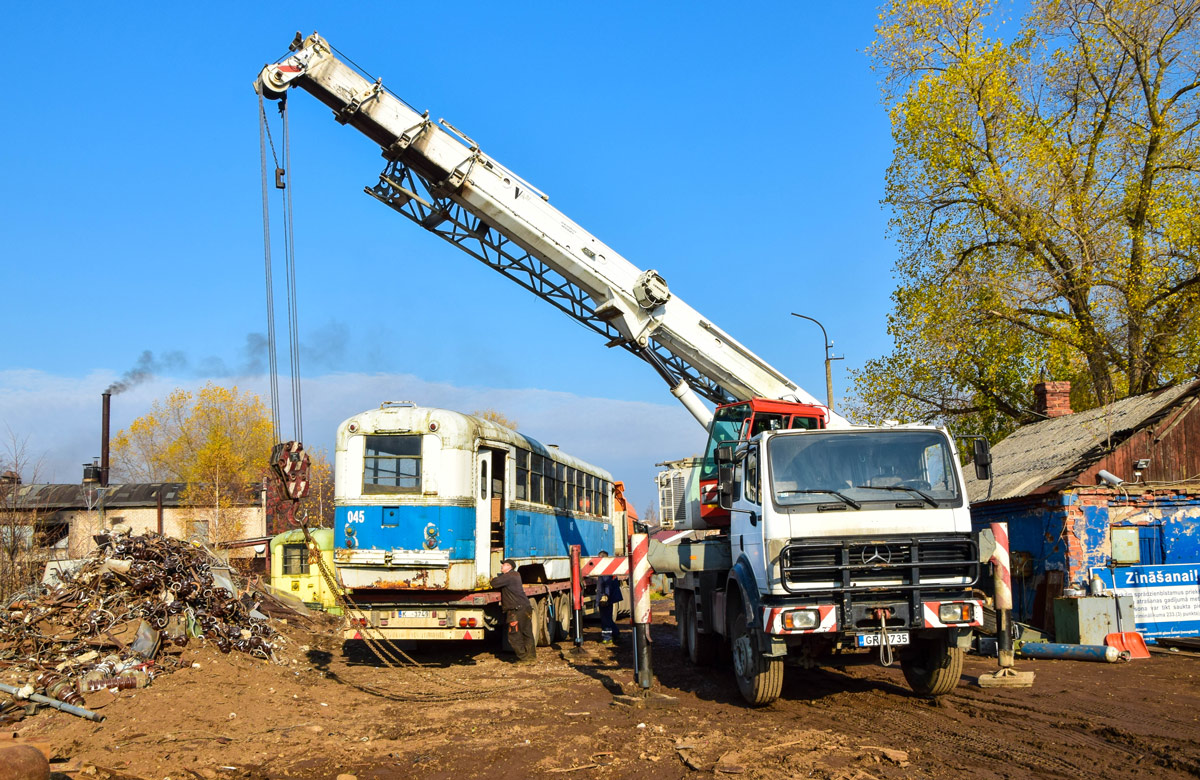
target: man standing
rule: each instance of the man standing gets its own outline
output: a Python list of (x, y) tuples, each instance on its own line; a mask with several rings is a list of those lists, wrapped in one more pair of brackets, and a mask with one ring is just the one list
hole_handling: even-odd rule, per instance
[(504, 612), (508, 639), (519, 663), (527, 663), (531, 664), (536, 662), (536, 647), (532, 627), (532, 606), (524, 591), (521, 578), (512, 560), (507, 558), (501, 562), (501, 574), (491, 579), (491, 586), (501, 592), (501, 607)]
[[(614, 577), (605, 575), (599, 577), (597, 590), (598, 608), (601, 626), (601, 644), (608, 645), (619, 643), (619, 630), (614, 619), (614, 611), (616, 606), (622, 599), (622, 595), (619, 581)], [(601, 551), (600, 557), (608, 557), (607, 551)]]

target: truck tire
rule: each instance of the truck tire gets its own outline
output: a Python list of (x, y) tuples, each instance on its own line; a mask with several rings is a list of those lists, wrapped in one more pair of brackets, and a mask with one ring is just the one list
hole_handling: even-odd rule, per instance
[(551, 642), (551, 628), (549, 622), (549, 611), (547, 607), (547, 596), (535, 597), (532, 601), (533, 611), (532, 620), (535, 645), (539, 647), (549, 646)]
[(934, 638), (915, 639), (910, 647), (901, 652), (900, 658), (902, 670), (907, 681), (914, 693), (923, 697), (938, 697), (950, 692), (956, 687), (961, 677), (964, 659), (964, 651), (955, 646), (950, 646), (947, 635), (943, 634)]
[(571, 596), (569, 591), (560, 591), (553, 596), (553, 610), (554, 614), (551, 619), (552, 633), (552, 640), (558, 642), (570, 639), (573, 614)]
[(734, 673), (739, 689), (744, 699), (753, 706), (763, 706), (776, 700), (781, 693), (784, 667), (783, 658), (764, 656), (755, 648), (744, 611), (739, 609), (731, 627), (731, 650)]
[(717, 657), (719, 638), (716, 634), (708, 633), (709, 634), (700, 633), (696, 615), (694, 595), (689, 593), (687, 623), (688, 632), (686, 647), (689, 658), (693, 664), (700, 666), (709, 666), (713, 664)]
[(677, 637), (681, 652), (686, 653), (687, 649), (687, 616), (690, 612), (687, 608), (688, 601), (691, 596), (691, 592), (676, 589), (674, 593), (674, 614), (677, 626)]

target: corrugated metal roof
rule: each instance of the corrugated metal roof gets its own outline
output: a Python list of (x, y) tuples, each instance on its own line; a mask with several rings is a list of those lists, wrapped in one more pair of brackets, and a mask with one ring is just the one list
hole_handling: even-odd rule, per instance
[[(96, 505), (96, 498), (93, 493), (90, 502), (88, 494), (89, 487), (81, 484), (31, 484), (18, 486), (11, 494), (5, 497), (4, 503), (10, 506), (40, 510), (87, 509)], [(158, 495), (161, 491), (164, 506), (180, 507), (180, 497), (186, 483), (131, 483), (110, 485), (105, 496), (105, 509), (148, 507), (157, 506)]]
[(1080, 474), (1118, 444), (1169, 408), (1200, 391), (1200, 381), (1194, 381), (1138, 396), (1130, 397), (1096, 409), (1054, 418), (1023, 426), (993, 447), (993, 477), (990, 496), (988, 482), (976, 480), (972, 469), (967, 472), (967, 491), (973, 502), (993, 501), (1025, 496), (1042, 491), (1048, 484), (1069, 479)]

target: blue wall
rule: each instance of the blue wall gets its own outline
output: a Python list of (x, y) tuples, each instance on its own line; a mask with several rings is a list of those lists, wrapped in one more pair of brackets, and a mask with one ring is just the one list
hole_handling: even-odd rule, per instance
[[(1047, 571), (1070, 572), (1066, 584), (1078, 579), (1088, 579), (1092, 568), (1109, 566), (1111, 551), (1109, 529), (1113, 526), (1137, 526), (1141, 528), (1143, 563), (1186, 564), (1200, 563), (1200, 495), (1145, 497), (1114, 492), (1105, 497), (1089, 489), (1082, 495), (1073, 490), (1047, 496), (1027, 497), (972, 507), (972, 521), (976, 530), (986, 528), (989, 522), (1007, 522), (1014, 568), (1013, 585), (1015, 619), (1029, 621), (1033, 615), (1035, 591)], [(1017, 553), (1029, 553), (1031, 557), (1029, 572), (1024, 577), (1018, 574)], [(1067, 523), (1071, 510), (1079, 512), (1072, 524)]]

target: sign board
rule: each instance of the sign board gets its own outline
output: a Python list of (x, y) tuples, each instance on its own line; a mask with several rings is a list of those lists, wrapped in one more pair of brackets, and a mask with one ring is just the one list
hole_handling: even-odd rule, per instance
[(1108, 589), (1133, 598), (1134, 616), (1121, 615), (1125, 630), (1138, 630), (1149, 641), (1164, 637), (1200, 636), (1200, 564), (1177, 564), (1173, 565), (1148, 565), (1093, 569), (1093, 574), (1101, 580)]

